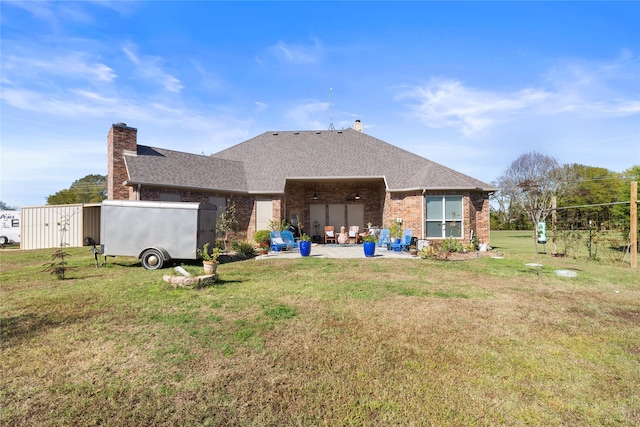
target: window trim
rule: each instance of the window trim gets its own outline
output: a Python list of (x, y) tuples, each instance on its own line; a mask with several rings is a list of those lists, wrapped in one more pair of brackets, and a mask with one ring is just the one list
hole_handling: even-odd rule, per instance
[[(424, 195), (425, 211), (425, 235), (427, 239), (439, 239), (443, 240), (449, 238), (461, 240), (464, 239), (464, 195), (447, 194), (445, 195)], [(430, 220), (428, 211), (427, 202), (429, 198), (434, 199), (440, 199), (442, 206), (442, 212), (440, 218), (432, 220)], [(447, 205), (446, 203), (448, 198), (456, 198), (460, 199), (460, 218), (447, 218)], [(437, 237), (429, 235), (429, 223), (434, 224), (439, 224), (441, 227), (441, 234)], [(452, 222), (459, 224), (460, 231), (458, 236), (451, 235), (447, 235), (451, 228), (446, 225)]]

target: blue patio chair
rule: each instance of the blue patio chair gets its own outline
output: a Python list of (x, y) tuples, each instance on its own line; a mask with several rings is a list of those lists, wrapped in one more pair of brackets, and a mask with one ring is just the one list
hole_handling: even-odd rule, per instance
[(287, 245), (281, 235), (281, 232), (277, 231), (270, 231), (271, 250), (275, 252), (283, 250), (287, 248)]
[(296, 242), (292, 232), (289, 230), (284, 230), (280, 232), (280, 235), (285, 244), (286, 249), (293, 251), (297, 250), (298, 246)]
[(405, 250), (409, 251), (409, 247), (411, 242), (412, 236), (412, 229), (406, 229), (405, 231), (404, 229), (400, 242), (396, 243), (391, 243), (391, 248), (396, 252), (401, 252)]
[(377, 246), (381, 248), (384, 247), (385, 249), (389, 249), (390, 239), (390, 230), (386, 228), (381, 230), (378, 237)]

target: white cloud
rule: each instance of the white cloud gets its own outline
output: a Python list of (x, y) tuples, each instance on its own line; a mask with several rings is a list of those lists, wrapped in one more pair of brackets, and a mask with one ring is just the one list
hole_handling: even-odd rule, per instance
[(460, 82), (452, 80), (442, 80), (432, 79), (427, 85), (415, 87), (405, 88), (395, 99), (414, 101), (411, 106), (412, 114), (430, 127), (436, 128), (451, 127), (458, 127), (464, 135), (470, 136), (503, 120), (508, 116), (543, 101), (549, 97), (549, 93), (539, 90), (527, 89), (512, 93), (501, 93), (485, 91), (466, 87)]
[(9, 80), (13, 80), (24, 79), (28, 77), (36, 78), (36, 76), (55, 76), (60, 77), (85, 79), (89, 82), (111, 82), (117, 78), (115, 71), (108, 66), (94, 58), (90, 54), (83, 52), (56, 52), (53, 57), (45, 51), (38, 51), (37, 56), (19, 56), (15, 53), (3, 58), (3, 67), (5, 74), (10, 75)]
[(162, 60), (158, 57), (146, 56), (139, 57), (134, 51), (135, 47), (131, 45), (123, 46), (123, 51), (132, 63), (136, 66), (136, 70), (142, 78), (149, 80), (154, 81), (160, 85), (166, 90), (170, 92), (177, 93), (181, 91), (184, 87), (179, 79), (164, 71), (161, 65)]
[[(329, 104), (325, 102), (321, 102), (316, 100), (312, 100), (296, 106), (285, 113), (285, 118), (289, 121), (298, 125), (302, 129), (321, 129), (328, 128), (329, 124), (329, 113), (328, 115)], [(321, 114), (326, 115), (326, 119), (319, 118)]]
[(259, 101), (255, 101), (254, 103), (257, 112), (261, 112), (269, 108), (269, 105), (265, 103)]
[(324, 50), (318, 39), (312, 39), (312, 44), (292, 44), (281, 41), (273, 45), (268, 48), (268, 53), (274, 57), (285, 62), (299, 64), (316, 64), (320, 62), (324, 54)]
[(638, 97), (638, 87), (640, 87), (640, 75), (637, 71), (640, 67), (640, 58), (627, 50), (623, 50), (619, 56), (611, 60), (601, 62), (574, 59), (562, 61), (555, 66), (545, 75), (545, 79), (555, 94), (555, 110), (560, 111), (569, 111), (583, 113), (591, 116), (595, 114), (601, 115), (622, 116), (640, 113), (640, 101)]
[(456, 80), (432, 79), (426, 85), (400, 88), (395, 100), (408, 102), (411, 116), (416, 117), (430, 128), (457, 128), (464, 136), (471, 137), (498, 125), (524, 117), (531, 121), (536, 116), (541, 117), (562, 114), (577, 114), (586, 118), (609, 116), (620, 117), (638, 114), (640, 110), (640, 101), (637, 95), (637, 88), (640, 84), (640, 77), (637, 72), (639, 59), (626, 51), (616, 60), (598, 63), (589, 63), (572, 60), (560, 63), (545, 76), (546, 88), (526, 88), (510, 92), (495, 91), (470, 87)]

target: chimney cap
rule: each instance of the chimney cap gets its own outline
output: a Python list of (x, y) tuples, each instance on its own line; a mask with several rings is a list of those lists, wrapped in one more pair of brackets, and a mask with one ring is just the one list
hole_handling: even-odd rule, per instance
[(123, 122), (118, 122), (113, 124), (113, 127), (124, 128), (128, 129), (137, 130), (136, 128), (131, 127), (127, 126), (127, 124)]

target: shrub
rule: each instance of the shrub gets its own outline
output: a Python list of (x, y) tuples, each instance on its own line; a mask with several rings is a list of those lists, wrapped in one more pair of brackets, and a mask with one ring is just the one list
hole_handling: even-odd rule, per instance
[(236, 254), (242, 258), (246, 259), (255, 256), (255, 249), (253, 245), (249, 242), (244, 240), (240, 241), (235, 239), (231, 244), (232, 250), (236, 252)]
[(258, 230), (254, 235), (254, 241), (259, 244), (261, 245), (265, 243), (268, 245), (270, 240), (270, 231), (268, 230)]
[(444, 252), (461, 252), (465, 249), (464, 248), (463, 244), (458, 240), (449, 237), (442, 242), (440, 249)]
[(434, 246), (430, 245), (425, 247), (418, 251), (418, 254), (420, 258), (425, 259), (435, 259), (439, 258), (440, 254), (440, 253), (439, 249)]

